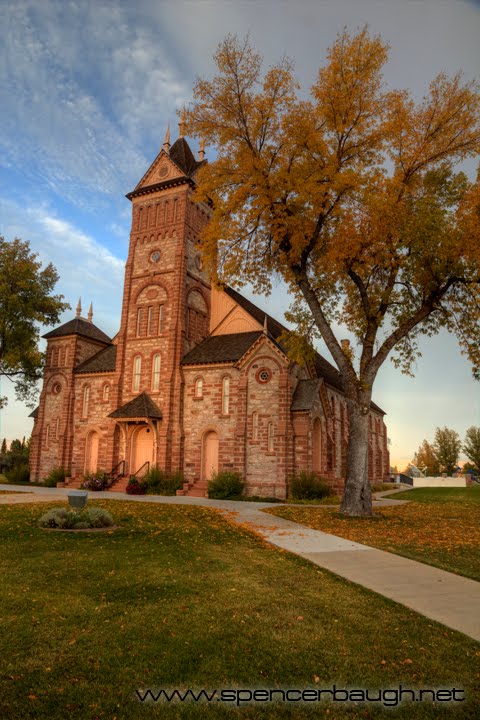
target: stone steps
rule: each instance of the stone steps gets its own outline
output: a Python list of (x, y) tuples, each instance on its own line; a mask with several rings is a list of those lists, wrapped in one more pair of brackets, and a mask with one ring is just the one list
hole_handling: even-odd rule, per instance
[(186, 482), (183, 484), (183, 488), (176, 491), (177, 496), (204, 497), (208, 497), (208, 482), (204, 480), (200, 480), (194, 483), (190, 482)]

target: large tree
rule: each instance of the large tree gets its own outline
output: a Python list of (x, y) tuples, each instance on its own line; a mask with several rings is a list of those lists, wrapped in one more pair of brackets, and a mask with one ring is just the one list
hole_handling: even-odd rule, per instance
[[(480, 146), (480, 99), (477, 86), (441, 74), (432, 82), (425, 98), (417, 104), (406, 91), (387, 91), (382, 84), (382, 69), (387, 59), (387, 45), (364, 30), (352, 37), (346, 31), (336, 39), (307, 99), (301, 95), (288, 59), (263, 72), (260, 55), (249, 44), (228, 36), (215, 55), (218, 72), (211, 80), (201, 78), (195, 83), (193, 103), (185, 110), (187, 131), (217, 148), (216, 160), (200, 169), (196, 199), (212, 203), (213, 216), (202, 237), (204, 256), (220, 282), (251, 283), (256, 291), (269, 292), (273, 278), (281, 276), (295, 296), (299, 335), (324, 340), (343, 378), (349, 417), (346, 484), (341, 510), (350, 516), (371, 514), (371, 495), (368, 480), (368, 418), (374, 382), (380, 367), (390, 355), (403, 372), (411, 372), (420, 336), (436, 334), (442, 327), (457, 333), (461, 345), (480, 374), (480, 350), (477, 321), (480, 315), (480, 185), (453, 171), (457, 163), (476, 153)], [(356, 338), (355, 348), (341, 342), (337, 327)]]
[[(16, 397), (32, 406), (37, 394), (37, 382), (41, 376), (43, 368), (43, 356), (38, 346), (40, 324), (49, 325), (58, 322), (61, 312), (69, 307), (63, 300), (63, 296), (51, 294), (58, 279), (58, 275), (52, 263), (43, 268), (35, 253), (31, 252), (29, 243), (16, 238), (11, 243), (0, 236), (0, 375), (15, 383)], [(5, 397), (0, 399), (0, 408), (6, 401)]]
[(459, 457), (461, 451), (462, 445), (460, 437), (457, 432), (452, 429), (445, 427), (441, 428), (437, 427), (435, 432), (434, 443), (434, 450), (443, 471), (451, 475), (457, 466)]
[(480, 427), (471, 426), (471, 427), (467, 429), (463, 447), (463, 451), (467, 457), (473, 464), (477, 470), (480, 470)]
[(413, 461), (414, 465), (428, 476), (438, 476), (440, 469), (440, 464), (434, 447), (425, 439), (414, 456)]

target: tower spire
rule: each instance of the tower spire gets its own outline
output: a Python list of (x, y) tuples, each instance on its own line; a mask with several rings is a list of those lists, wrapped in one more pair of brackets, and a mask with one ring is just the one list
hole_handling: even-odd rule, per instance
[(93, 305), (91, 301), (88, 313), (88, 322), (91, 323), (92, 323), (93, 319)]
[(179, 138), (183, 138), (185, 133), (185, 125), (186, 121), (185, 114), (185, 110), (183, 109), (181, 113), (181, 115), (179, 125)]
[(163, 148), (166, 153), (169, 154), (170, 148), (170, 128), (169, 123), (168, 123), (165, 135), (164, 143), (163, 144)]
[(266, 335), (268, 335), (267, 318), (266, 314), (264, 317), (264, 322), (263, 333)]
[(79, 297), (79, 298), (76, 309), (76, 317), (79, 318), (81, 317), (82, 308), (81, 303), (81, 297)]
[(198, 154), (198, 158), (199, 162), (203, 161), (205, 157), (205, 140), (203, 137), (200, 142), (200, 145)]

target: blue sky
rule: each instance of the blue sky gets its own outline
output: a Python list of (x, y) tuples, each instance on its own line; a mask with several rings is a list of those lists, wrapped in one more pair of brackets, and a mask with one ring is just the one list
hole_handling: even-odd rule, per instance
[[(392, 46), (384, 78), (391, 87), (409, 88), (417, 99), (424, 94), (431, 79), (440, 71), (452, 73), (463, 69), (467, 80), (480, 74), (480, 4), (473, 2), (442, 0), (322, 0), (181, 1), (91, 2), (1, 0), (2, 20), (0, 31), (0, 104), (3, 110), (0, 131), (0, 235), (27, 239), (43, 261), (53, 261), (61, 277), (58, 288), (74, 308), (80, 294), (85, 307), (93, 301), (95, 323), (112, 336), (118, 328), (124, 267), (128, 244), (130, 205), (124, 196), (136, 184), (158, 152), (168, 122), (175, 128), (177, 108), (190, 99), (195, 76), (211, 73), (213, 51), (227, 33), (250, 34), (253, 44), (263, 53), (267, 66), (286, 54), (295, 60), (297, 77), (307, 90), (337, 33), (345, 27), (352, 31), (366, 24)], [(462, 358), (453, 337), (440, 336), (425, 342), (414, 380), (401, 375), (388, 363), (379, 373), (374, 398), (386, 411), (393, 461), (404, 466), (424, 438), (432, 439), (436, 425), (453, 427), (463, 436), (469, 425), (480, 425), (480, 385), (473, 381), (468, 363)], [(0, 438), (30, 435), (29, 409), (11, 399), (0, 419)], [(280, 286), (269, 298), (251, 298), (281, 320), (290, 302)], [(466, 168), (472, 177), (477, 163), (472, 162)], [(5, 381), (0, 394), (10, 393)]]

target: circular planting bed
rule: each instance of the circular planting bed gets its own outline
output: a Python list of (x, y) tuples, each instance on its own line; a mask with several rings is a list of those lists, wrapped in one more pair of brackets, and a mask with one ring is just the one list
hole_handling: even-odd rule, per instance
[(70, 508), (61, 507), (51, 509), (40, 517), (38, 524), (41, 529), (66, 531), (71, 532), (86, 532), (110, 530), (115, 528), (112, 516), (107, 511), (100, 508), (83, 508), (79, 510)]

